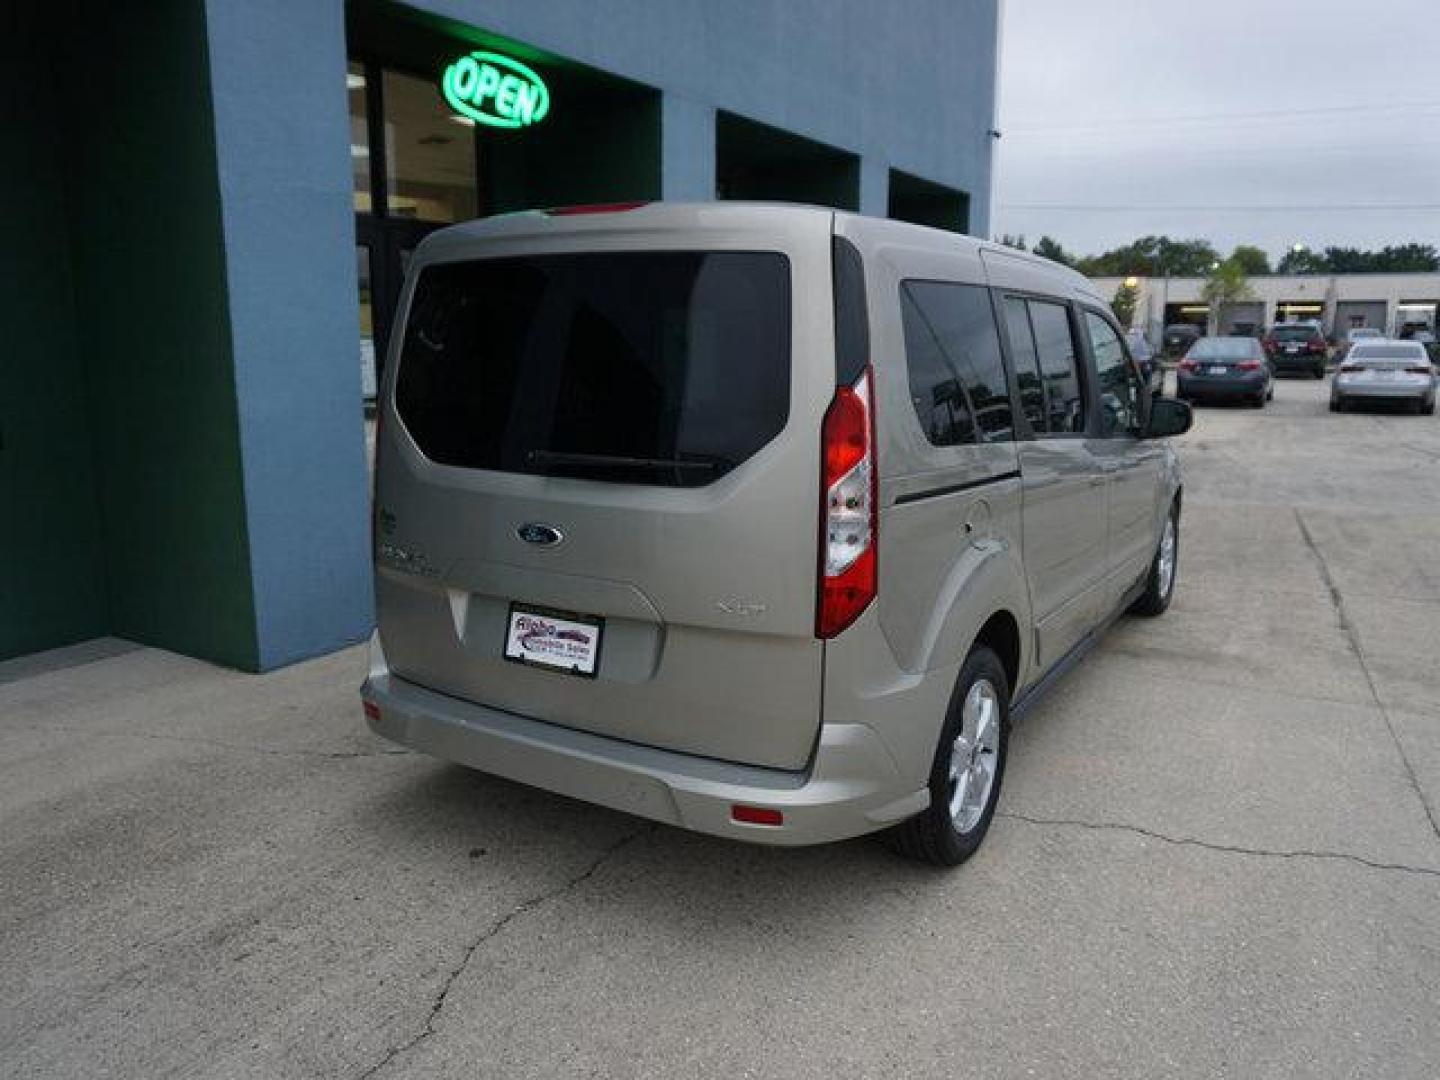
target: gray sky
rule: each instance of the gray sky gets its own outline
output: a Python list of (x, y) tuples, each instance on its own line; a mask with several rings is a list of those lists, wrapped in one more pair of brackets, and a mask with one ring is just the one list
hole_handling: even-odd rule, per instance
[[(1003, 0), (998, 147), (992, 232), (1023, 233), (1031, 243), (1049, 233), (1073, 253), (1092, 254), (1149, 233), (1208, 239), (1224, 252), (1240, 242), (1255, 242), (1275, 256), (1293, 243), (1374, 247), (1413, 240), (1440, 245), (1440, 0)], [(1377, 205), (1411, 207), (1403, 210), (1360, 209)]]

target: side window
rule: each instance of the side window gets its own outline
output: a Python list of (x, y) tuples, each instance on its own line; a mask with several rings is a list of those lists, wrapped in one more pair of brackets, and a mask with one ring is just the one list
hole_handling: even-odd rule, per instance
[(1138, 401), (1139, 389), (1132, 365), (1128, 361), (1123, 344), (1112, 326), (1103, 317), (1086, 310), (1085, 321), (1095, 360), (1098, 396), (1100, 401), (1102, 433), (1107, 436), (1126, 434), (1134, 431), (1138, 424)]
[(1061, 304), (1032, 300), (1028, 302), (1040, 367), (1049, 432), (1053, 434), (1083, 432), (1086, 426), (1084, 404), (1079, 376), (1077, 354), (1066, 307)]
[(1039, 362), (1026, 301), (1017, 297), (1007, 297), (1005, 301), (1006, 321), (1013, 354), (1012, 359), (1015, 369), (1022, 410), (1032, 429), (1038, 436), (1048, 432), (1043, 387), (1040, 375)]
[(907, 281), (901, 285), (901, 305), (911, 399), (920, 423), (931, 443), (940, 446), (1013, 439), (1013, 417), (996, 324), (987, 289), (982, 287), (935, 282)]

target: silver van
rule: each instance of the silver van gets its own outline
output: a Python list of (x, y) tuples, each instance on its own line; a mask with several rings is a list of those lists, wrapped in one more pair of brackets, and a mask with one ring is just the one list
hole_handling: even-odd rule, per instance
[(393, 742), (511, 779), (685, 828), (763, 844), (812, 844), (883, 830), (903, 852), (945, 865), (961, 862), (980, 845), (1000, 794), (1010, 725), (1120, 612), (1163, 613), (1175, 584), (1182, 485), (1175, 455), (1159, 437), (1189, 429), (1188, 406), (1147, 393), (1104, 299), (1078, 274), (1034, 256), (932, 229), (806, 206), (723, 203), (583, 207), (512, 214), (441, 230), (414, 252), (381, 390), (374, 507), (378, 627), (362, 696), (370, 727)]

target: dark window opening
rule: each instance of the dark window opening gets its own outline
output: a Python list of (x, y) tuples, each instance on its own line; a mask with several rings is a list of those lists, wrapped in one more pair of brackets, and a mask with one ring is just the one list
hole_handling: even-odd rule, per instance
[(889, 171), (888, 216), (893, 219), (963, 233), (969, 230), (969, 196), (964, 192), (893, 169)]
[(854, 154), (722, 111), (716, 119), (716, 196), (721, 199), (793, 201), (856, 211), (859, 204), (859, 158)]

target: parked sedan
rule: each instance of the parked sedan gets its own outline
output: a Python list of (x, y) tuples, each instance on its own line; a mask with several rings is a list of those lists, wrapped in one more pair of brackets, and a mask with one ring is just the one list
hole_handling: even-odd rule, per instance
[(1318, 324), (1308, 323), (1276, 324), (1267, 339), (1267, 349), (1277, 372), (1297, 372), (1310, 374), (1316, 378), (1323, 379), (1326, 372), (1328, 344)]
[(1258, 408), (1273, 398), (1274, 390), (1271, 366), (1261, 342), (1251, 337), (1230, 336), (1206, 338), (1197, 341), (1177, 368), (1178, 396), (1183, 400), (1241, 399)]
[(1409, 404), (1416, 412), (1431, 414), (1435, 412), (1437, 393), (1437, 372), (1423, 344), (1413, 341), (1362, 341), (1352, 347), (1333, 380), (1330, 407), (1332, 412), (1340, 412), (1353, 405), (1389, 401)]

